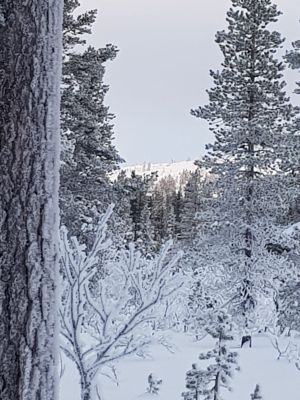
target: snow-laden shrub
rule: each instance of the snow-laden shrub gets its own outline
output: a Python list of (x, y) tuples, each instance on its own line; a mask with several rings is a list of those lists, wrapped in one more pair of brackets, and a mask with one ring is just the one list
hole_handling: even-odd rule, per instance
[[(64, 276), (63, 297), (60, 311), (61, 325), (61, 348), (64, 352), (76, 365), (80, 374), (82, 393), (82, 399), (89, 400), (93, 389), (93, 382), (95, 377), (104, 367), (109, 366), (125, 356), (138, 354), (142, 356), (146, 348), (155, 340), (151, 324), (157, 317), (159, 308), (164, 300), (171, 298), (182, 285), (182, 278), (180, 272), (175, 272), (175, 266), (182, 254), (173, 255), (171, 250), (172, 242), (167, 242), (159, 254), (150, 259), (143, 257), (133, 244), (121, 250), (116, 255), (108, 251), (112, 243), (106, 238), (107, 224), (112, 212), (112, 206), (105, 214), (100, 222), (91, 250), (87, 252), (85, 246), (80, 244), (76, 238), (69, 238), (66, 228), (62, 228), (61, 235), (61, 266)], [(104, 271), (98, 279), (93, 279), (98, 272), (97, 267), (99, 258), (106, 250), (110, 256), (105, 257)]]

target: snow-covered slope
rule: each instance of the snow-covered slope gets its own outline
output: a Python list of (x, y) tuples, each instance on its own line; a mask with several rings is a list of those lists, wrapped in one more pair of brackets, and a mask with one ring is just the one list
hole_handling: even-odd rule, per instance
[(178, 161), (180, 162), (162, 163), (146, 163), (138, 165), (128, 166), (122, 168), (129, 176), (133, 170), (140, 175), (146, 174), (150, 174), (157, 171), (159, 179), (165, 178), (166, 177), (171, 176), (175, 179), (185, 171), (190, 172), (195, 171), (196, 167), (193, 161)]
[[(182, 161), (166, 163), (145, 163), (136, 165), (126, 166), (120, 169), (123, 171), (125, 171), (127, 176), (130, 176), (133, 171), (138, 175), (149, 175), (156, 172), (158, 175), (158, 180), (171, 176), (177, 183), (179, 185), (184, 175), (190, 172), (194, 172), (196, 170), (195, 161), (191, 160), (186, 161)], [(117, 177), (120, 171), (117, 171), (112, 174), (113, 181)]]

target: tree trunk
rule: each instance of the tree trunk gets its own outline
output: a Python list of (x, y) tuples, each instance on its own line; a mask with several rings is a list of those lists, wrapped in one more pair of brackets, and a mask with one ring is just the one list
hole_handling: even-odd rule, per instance
[(214, 392), (214, 400), (218, 400), (219, 398), (219, 393), (220, 387), (219, 389), (220, 383), (220, 372), (218, 372), (215, 379)]
[(59, 157), (59, 95), (61, 52), (62, 0), (2, 0), (0, 6), (0, 396), (1, 400), (53, 400), (57, 399), (56, 370), (57, 341), (56, 322), (56, 299), (55, 286), (58, 281), (58, 263), (57, 250), (58, 228), (58, 179)]
[(91, 385), (87, 380), (83, 380), (81, 377), (81, 400), (91, 400)]

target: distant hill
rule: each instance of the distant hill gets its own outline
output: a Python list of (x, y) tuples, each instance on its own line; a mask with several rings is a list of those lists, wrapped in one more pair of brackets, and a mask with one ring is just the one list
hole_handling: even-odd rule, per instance
[[(190, 173), (195, 171), (197, 167), (195, 166), (194, 161), (177, 161), (179, 162), (159, 163), (145, 163), (141, 164), (122, 167), (121, 170), (126, 172), (127, 177), (128, 175), (129, 177), (134, 170), (137, 175), (149, 175), (156, 172), (158, 175), (158, 180), (160, 180), (171, 176), (176, 182), (179, 187), (186, 179), (185, 179)], [(113, 179), (115, 179), (120, 171), (116, 171), (112, 176)]]

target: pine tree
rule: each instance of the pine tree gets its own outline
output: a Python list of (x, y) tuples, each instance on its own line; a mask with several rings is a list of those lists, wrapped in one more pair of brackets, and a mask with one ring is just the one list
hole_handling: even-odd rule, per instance
[(59, 281), (58, 272), (58, 222), (59, 148), (60, 135), (59, 122), (59, 88), (61, 75), (62, 5), (61, 0), (33, 0), (26, 2), (19, 0), (2, 0), (0, 14), (0, 76), (1, 95), (0, 106), (0, 263), (1, 268), (0, 291), (0, 400), (58, 399), (58, 392), (56, 370), (58, 353), (56, 287)]
[(91, 25), (95, 22), (97, 14), (97, 10), (91, 10), (79, 15), (75, 18), (74, 13), (80, 5), (79, 0), (65, 0), (64, 3), (63, 28), (63, 42), (64, 56), (65, 58), (71, 49), (72, 51), (74, 47), (78, 45), (82, 45), (86, 44), (86, 40), (84, 39), (84, 35), (91, 34)]
[(182, 226), (181, 228), (183, 214), (183, 201), (184, 203), (183, 194), (183, 189), (179, 188), (174, 198), (173, 205), (174, 205), (175, 225), (175, 234), (176, 238), (180, 239)]
[(200, 396), (205, 394), (205, 389), (204, 389), (208, 383), (207, 377), (206, 375), (206, 371), (203, 370), (199, 368), (197, 364), (192, 364), (192, 369), (187, 372), (186, 375), (186, 387), (189, 391), (182, 393), (182, 396), (184, 400), (200, 400), (201, 398)]
[(104, 101), (108, 88), (103, 82), (105, 70), (104, 64), (116, 56), (117, 51), (114, 46), (109, 45), (102, 49), (96, 49), (90, 46), (83, 52), (79, 53), (74, 50), (74, 46), (80, 44), (84, 45), (85, 41), (81, 36), (91, 32), (91, 26), (95, 20), (96, 10), (89, 11), (75, 18), (73, 14), (79, 5), (78, 0), (72, 0), (65, 3), (64, 29), (64, 56), (61, 112), (63, 149), (62, 154), (61, 183), (61, 194), (62, 223), (66, 225), (72, 234), (82, 238), (88, 245), (93, 233), (96, 222), (109, 204), (113, 200), (112, 187), (108, 174), (115, 169), (121, 160), (113, 144), (113, 129), (112, 122), (113, 116), (105, 105)]
[(211, 317), (216, 311), (218, 303), (214, 297), (213, 292), (210, 293), (208, 286), (200, 280), (195, 279), (192, 288), (191, 292), (188, 299), (188, 324), (192, 329), (195, 334), (197, 340), (201, 339), (204, 334), (204, 337), (207, 332), (207, 328), (210, 323)]
[[(300, 196), (299, 192), (300, 182), (299, 176), (300, 172), (300, 166), (299, 162), (300, 156), (300, 140), (299, 136), (300, 126), (299, 107), (296, 110), (296, 115), (289, 127), (289, 148), (285, 149), (286, 154), (288, 154), (288, 157), (283, 158), (283, 164), (285, 172), (290, 174), (288, 174), (290, 186), (289, 191), (289, 197), (287, 200), (290, 206), (287, 218), (287, 223), (294, 223), (300, 221)], [(300, 41), (298, 40), (291, 44), (293, 49), (287, 52), (285, 59), (291, 69), (300, 71)], [(300, 82), (296, 82), (297, 87), (294, 92), (300, 95)]]
[(183, 393), (184, 400), (222, 400), (221, 390), (225, 388), (230, 391), (230, 380), (232, 377), (234, 370), (239, 370), (237, 363), (237, 353), (233, 352), (228, 349), (227, 342), (233, 339), (231, 331), (232, 329), (232, 324), (229, 317), (224, 312), (220, 312), (212, 316), (211, 316), (207, 331), (212, 337), (218, 339), (214, 349), (206, 353), (201, 353), (198, 359), (212, 362), (204, 369), (199, 369), (194, 363), (192, 370), (188, 371), (186, 380), (188, 392)]
[[(298, 40), (292, 43), (292, 45), (293, 49), (287, 52), (285, 58), (287, 62), (292, 69), (295, 69), (300, 70), (300, 40)], [(300, 82), (296, 82), (298, 87), (295, 91), (295, 93), (300, 94)]]
[(181, 219), (180, 234), (180, 240), (184, 241), (186, 245), (191, 245), (191, 243), (195, 238), (198, 226), (197, 218), (197, 214), (200, 210), (201, 202), (201, 194), (202, 178), (201, 174), (200, 169), (198, 169), (191, 174), (184, 188), (183, 195), (183, 202)]
[(148, 393), (158, 395), (161, 388), (162, 382), (162, 380), (157, 378), (152, 372), (148, 377), (148, 386), (149, 384), (147, 391)]
[(157, 178), (157, 174), (145, 175), (143, 176), (137, 175), (135, 171), (131, 172), (131, 176), (127, 177), (125, 172), (121, 171), (115, 183), (114, 194), (116, 201), (116, 213), (121, 216), (121, 226), (119, 227), (120, 235), (124, 237), (125, 242), (133, 241), (139, 249), (144, 255), (149, 255), (157, 250), (157, 243), (155, 242), (153, 225), (151, 220), (152, 204), (151, 194)]
[(177, 190), (176, 187), (176, 182), (173, 177), (169, 176), (162, 179), (155, 185), (152, 195), (152, 206), (151, 219), (154, 227), (155, 241), (160, 245), (165, 241), (171, 238), (176, 240), (176, 229), (178, 225), (176, 219), (180, 218), (179, 213), (179, 208), (175, 212)]
[(280, 197), (284, 190), (279, 184), (284, 182), (277, 179), (278, 159), (282, 157), (281, 146), (286, 146), (284, 142), (287, 121), (292, 113), (292, 108), (284, 91), (285, 83), (282, 78), (284, 64), (276, 59), (276, 51), (281, 48), (283, 41), (279, 33), (268, 30), (268, 25), (276, 21), (280, 13), (270, 0), (232, 0), (232, 6), (227, 14), (228, 29), (217, 33), (216, 38), (224, 57), (221, 71), (211, 72), (215, 87), (208, 91), (209, 104), (191, 112), (196, 116), (207, 120), (215, 136), (215, 143), (208, 146), (208, 153), (199, 165), (210, 172), (215, 178), (214, 189), (215, 193), (210, 212), (202, 214), (200, 243), (203, 239), (203, 231), (206, 235), (205, 242), (210, 251), (204, 262), (208, 262), (216, 268), (223, 268), (226, 276), (230, 276), (227, 282), (232, 289), (233, 308), (241, 319), (241, 324), (245, 329), (249, 329), (249, 316), (255, 308), (257, 291), (263, 290), (268, 256), (265, 247), (282, 214), (286, 213), (286, 206)]

